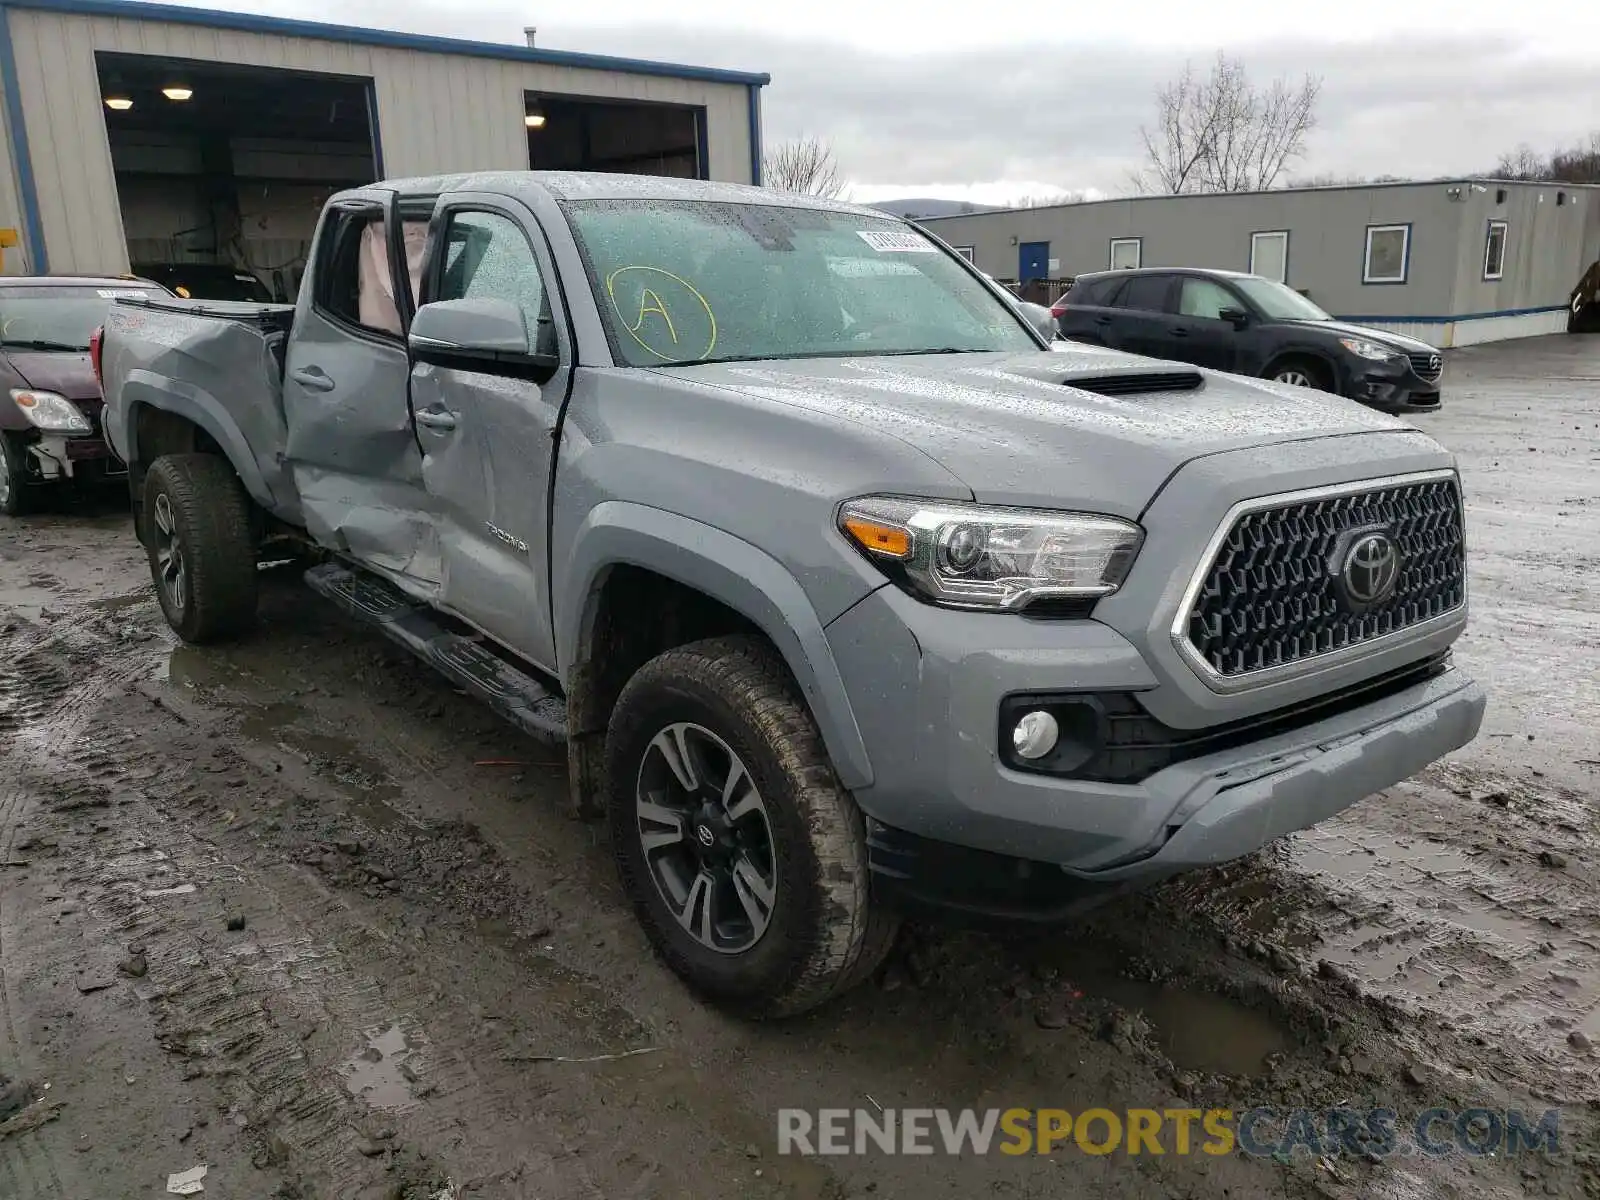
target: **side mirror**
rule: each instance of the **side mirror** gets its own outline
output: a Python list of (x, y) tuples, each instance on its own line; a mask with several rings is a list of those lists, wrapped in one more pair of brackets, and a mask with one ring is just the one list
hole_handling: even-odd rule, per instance
[(1248, 325), (1250, 320), (1249, 314), (1246, 310), (1236, 307), (1222, 308), (1218, 315), (1220, 319), (1229, 322), (1237, 329), (1241, 329)]
[(495, 366), (522, 370), (541, 383), (559, 368), (552, 322), (542, 317), (533, 333), (537, 340), (532, 344), (522, 310), (510, 301), (494, 298), (472, 298), (431, 302), (418, 309), (412, 319), (408, 342), (413, 358), (425, 362), (489, 370)]

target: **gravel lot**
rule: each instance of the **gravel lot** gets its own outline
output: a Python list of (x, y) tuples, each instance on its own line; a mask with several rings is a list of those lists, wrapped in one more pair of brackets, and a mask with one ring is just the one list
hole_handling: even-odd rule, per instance
[[(219, 651), (178, 647), (160, 620), (120, 497), (86, 500), (25, 522), (0, 520), (0, 1197), (87, 1200), (163, 1195), (168, 1174), (206, 1164), (205, 1194), (232, 1197), (795, 1197), (1267, 1197), (1600, 1196), (1595, 1136), (1600, 1086), (1600, 629), (1600, 338), (1572, 336), (1468, 349), (1449, 356), (1444, 410), (1417, 420), (1460, 455), (1468, 492), (1474, 619), (1457, 657), (1492, 693), (1483, 736), (1449, 761), (1253, 858), (1115, 906), (1072, 934), (1001, 937), (913, 928), (879, 981), (830, 1009), (782, 1026), (744, 1026), (697, 1005), (649, 954), (616, 885), (601, 830), (566, 817), (560, 752), (520, 736), (279, 572), (266, 589), (259, 632)], [(1563, 1109), (1560, 1153), (1423, 1158), (1091, 1156), (794, 1158), (776, 1155), (776, 1109), (794, 1107), (1250, 1107), (1319, 1107)]]

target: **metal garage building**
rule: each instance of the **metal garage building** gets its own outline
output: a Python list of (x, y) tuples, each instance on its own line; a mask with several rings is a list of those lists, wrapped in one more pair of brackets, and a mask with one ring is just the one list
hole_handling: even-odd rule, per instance
[(282, 294), (293, 290), (321, 203), (334, 190), (379, 178), (482, 169), (597, 169), (759, 182), (761, 89), (769, 76), (116, 0), (19, 0), (0, 4), (0, 86), (5, 144), (0, 161), (0, 239), (5, 273), (124, 272), (132, 262), (216, 262), (249, 267)]
[(1114, 266), (1196, 266), (1252, 271), (1286, 282), (1338, 317), (1397, 329), (1437, 345), (1450, 346), (1563, 330), (1573, 289), (1600, 255), (1600, 187), (1465, 179), (1431, 182), (1288, 190), (1243, 194), (1144, 197), (928, 219), (928, 227), (999, 279), (1061, 279)]

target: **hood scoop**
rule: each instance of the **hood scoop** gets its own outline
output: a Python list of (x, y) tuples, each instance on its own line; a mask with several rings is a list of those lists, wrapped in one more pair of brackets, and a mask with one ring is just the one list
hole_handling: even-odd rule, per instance
[(1203, 387), (1203, 377), (1197, 372), (1190, 370), (1158, 371), (1101, 371), (1068, 376), (1060, 381), (1066, 386), (1104, 396), (1122, 396), (1166, 392), (1194, 391)]

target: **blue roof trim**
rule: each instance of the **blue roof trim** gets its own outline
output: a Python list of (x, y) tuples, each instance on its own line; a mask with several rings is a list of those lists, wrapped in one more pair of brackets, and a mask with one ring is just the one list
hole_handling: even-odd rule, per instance
[(752, 85), (749, 89), (749, 135), (751, 159), (750, 178), (752, 185), (761, 186), (763, 182), (763, 164), (764, 152), (762, 142), (761, 113), (761, 95), (759, 85)]
[(770, 83), (770, 75), (503, 44), (456, 39), (318, 22), (128, 0), (25, 0), (9, 7), (40, 11), (178, 24), (464, 56), (759, 87)]
[(1464, 321), (1503, 318), (1566, 311), (1566, 304), (1499, 310), (1443, 316), (1430, 315), (1408, 316), (1403, 315), (1337, 316), (1336, 320), (1372, 325), (1383, 324), (1445, 324)]
[(3, 90), (13, 158), (25, 232), (28, 268), (34, 275), (48, 274), (48, 260), (19, 84), (13, 42), (9, 25), (9, 6), (0, 6), (0, 86)]

